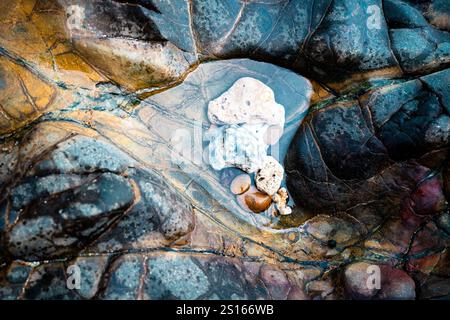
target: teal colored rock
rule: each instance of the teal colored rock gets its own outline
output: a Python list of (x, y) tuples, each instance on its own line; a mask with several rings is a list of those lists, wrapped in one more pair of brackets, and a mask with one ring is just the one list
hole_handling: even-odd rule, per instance
[[(417, 79), (405, 82), (382, 87), (369, 92), (355, 100), (342, 101), (330, 104), (319, 110), (312, 112), (302, 124), (290, 146), (285, 162), (288, 188), (295, 200), (315, 210), (339, 211), (347, 209), (362, 202), (391, 200), (399, 206), (398, 202), (405, 194), (414, 190), (416, 184), (433, 170), (442, 165), (442, 158), (437, 157), (424, 163), (419, 160), (441, 153), (444, 158), (448, 143), (448, 115), (439, 91), (440, 85), (435, 85), (435, 92), (429, 90), (430, 86)], [(428, 83), (434, 77), (439, 78), (439, 73), (429, 77)]]

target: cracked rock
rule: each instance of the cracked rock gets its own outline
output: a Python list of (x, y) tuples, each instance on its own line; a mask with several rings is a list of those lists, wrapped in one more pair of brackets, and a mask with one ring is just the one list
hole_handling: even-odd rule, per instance
[(11, 229), (6, 238), (8, 251), (14, 257), (29, 260), (54, 258), (80, 249), (109, 227), (132, 203), (134, 198), (134, 193), (130, 184), (125, 178), (110, 173), (106, 173), (98, 176), (92, 176), (87, 178), (83, 185), (50, 195), (38, 202), (32, 202), (19, 208), (20, 213), (18, 220)]

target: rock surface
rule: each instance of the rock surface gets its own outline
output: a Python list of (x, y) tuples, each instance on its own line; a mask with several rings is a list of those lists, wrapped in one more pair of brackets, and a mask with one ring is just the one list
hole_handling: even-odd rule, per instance
[[(329, 104), (325, 107), (310, 114), (299, 130), (285, 161), (288, 187), (294, 198), (302, 201), (312, 209), (345, 210), (360, 203), (370, 201), (390, 200), (400, 205), (402, 199), (411, 193), (419, 182), (427, 177), (431, 171), (442, 165), (441, 158), (434, 156), (435, 162), (424, 160), (432, 154), (445, 154), (448, 143), (440, 139), (427, 140), (427, 131), (445, 129), (438, 123), (449, 117), (438, 90), (434, 88), (433, 84), (425, 86), (420, 78), (418, 79), (381, 87), (356, 98)], [(445, 81), (448, 71), (433, 75)]]
[(274, 158), (270, 156), (266, 156), (263, 163), (261, 168), (258, 171), (255, 178), (256, 186), (260, 191), (262, 191), (271, 196), (275, 194), (279, 190), (284, 174), (284, 170), (281, 164)]
[[(450, 102), (449, 78), (449, 8), (446, 0), (350, 0), (303, 1), (177, 0), (165, 1), (1, 0), (0, 11), (0, 299), (449, 299), (450, 239), (448, 142)], [(243, 139), (228, 141), (232, 149), (243, 144), (258, 145), (285, 167), (286, 177), (277, 193), (271, 197), (255, 188), (254, 175), (245, 176), (234, 193), (229, 186), (241, 170), (229, 168), (216, 171), (206, 162), (209, 152), (203, 131), (209, 128), (208, 105), (242, 79), (250, 78), (257, 89), (248, 93), (252, 99), (284, 107), (284, 134), (260, 106), (245, 125), (254, 136), (236, 129), (243, 123), (228, 124)], [(81, 288), (73, 290), (67, 288), (71, 267), (75, 265), (81, 269)], [(380, 270), (380, 289), (367, 288), (369, 266)], [(293, 209), (289, 216), (272, 214), (285, 202)], [(240, 97), (231, 109), (246, 110)]]
[(272, 196), (272, 198), (276, 205), (275, 205), (277, 210), (280, 215), (288, 215), (292, 213), (292, 209), (288, 205), (288, 200), (289, 198), (287, 190), (283, 187), (277, 191), (277, 193)]
[(7, 213), (5, 245), (8, 254), (13, 258), (29, 261), (46, 260), (77, 253), (89, 245), (114, 224), (117, 232), (130, 220), (135, 216), (153, 220), (155, 231), (159, 231), (166, 239), (172, 241), (190, 232), (193, 227), (192, 208), (178, 196), (171, 193), (170, 189), (164, 189), (165, 183), (153, 173), (134, 169), (135, 161), (116, 148), (103, 142), (79, 135), (66, 139), (54, 145), (47, 145), (48, 152), (46, 157), (41, 157), (39, 161), (29, 166), (24, 174), (11, 189), (10, 196), (3, 200), (2, 207), (9, 208)]
[(264, 141), (264, 137), (267, 127), (263, 125), (231, 125), (229, 126), (211, 127), (204, 138), (209, 141), (208, 150), (208, 160), (211, 166), (216, 170), (220, 170), (231, 167), (237, 167), (249, 173), (253, 173), (264, 165), (264, 160), (267, 154), (268, 144)]
[(224, 93), (215, 99), (209, 102), (208, 107), (208, 117), (211, 123), (216, 125), (262, 124), (284, 127), (285, 117), (284, 107), (275, 101), (274, 93), (271, 88), (267, 86), (259, 80), (249, 77), (244, 77), (239, 79)]
[(208, 103), (208, 118), (212, 125), (206, 139), (210, 141), (209, 148), (209, 162), (216, 171), (228, 167), (237, 167), (249, 173), (254, 172), (267, 166), (266, 153), (269, 145), (277, 143), (283, 132), (285, 121), (285, 112), (284, 107), (276, 102), (272, 89), (257, 79), (246, 77), (239, 79), (223, 94)]

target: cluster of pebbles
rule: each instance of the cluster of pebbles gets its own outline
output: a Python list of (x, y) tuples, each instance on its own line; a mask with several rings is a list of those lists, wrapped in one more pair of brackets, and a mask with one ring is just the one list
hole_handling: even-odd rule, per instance
[[(231, 184), (230, 188), (233, 194), (237, 195), (237, 201), (243, 208), (256, 213), (266, 211), (274, 202), (276, 210), (274, 214), (288, 215), (293, 210), (287, 205), (288, 197), (287, 190), (281, 187), (284, 174), (284, 168), (274, 157), (267, 155), (269, 146), (276, 144), (283, 134), (285, 119), (285, 112), (284, 107), (276, 102), (273, 90), (260, 81), (250, 77), (244, 77), (237, 80), (228, 90), (208, 104), (208, 117), (211, 125), (206, 134), (206, 139), (209, 143), (208, 149), (209, 163), (216, 170), (233, 167), (238, 168), (245, 172), (235, 177)], [(253, 186), (251, 176), (254, 172), (255, 183)]]

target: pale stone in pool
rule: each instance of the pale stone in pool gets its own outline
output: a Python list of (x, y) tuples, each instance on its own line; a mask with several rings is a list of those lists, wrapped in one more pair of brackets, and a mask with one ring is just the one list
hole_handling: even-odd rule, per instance
[(211, 123), (219, 125), (236, 124), (265, 124), (277, 126), (284, 128), (285, 112), (284, 107), (276, 102), (273, 90), (259, 80), (249, 77), (243, 77), (236, 81), (227, 91), (217, 98), (209, 102), (208, 107), (208, 117)]
[(284, 170), (282, 166), (276, 159), (271, 156), (266, 156), (264, 159), (263, 165), (256, 175), (256, 186), (259, 190), (264, 192), (269, 195), (273, 195), (277, 192), (280, 187), (283, 178)]
[(229, 126), (213, 126), (205, 133), (205, 138), (210, 141), (208, 148), (209, 164), (216, 170), (220, 170), (229, 167), (237, 167), (249, 173), (254, 172), (262, 166), (264, 158), (267, 152), (268, 146), (264, 141), (264, 136), (265, 128), (260, 125), (246, 125), (242, 126), (234, 125)]
[(268, 146), (277, 143), (281, 137), (284, 129), (285, 117), (284, 107), (276, 102), (273, 90), (260, 81), (250, 77), (243, 77), (236, 81), (228, 90), (208, 104), (208, 118), (212, 124), (205, 137), (210, 143), (208, 148), (209, 162), (216, 171), (228, 167), (237, 167), (249, 173), (254, 172), (262, 167), (267, 154)]

